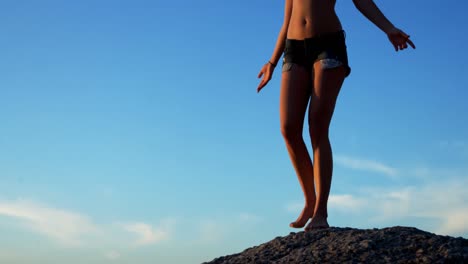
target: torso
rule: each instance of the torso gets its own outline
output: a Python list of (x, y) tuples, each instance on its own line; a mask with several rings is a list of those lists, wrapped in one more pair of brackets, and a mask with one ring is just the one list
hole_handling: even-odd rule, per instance
[(291, 15), (288, 28), (287, 37), (289, 39), (301, 39), (313, 37), (320, 34), (331, 32), (335, 32), (341, 30), (342, 28), (340, 21), (335, 12), (335, 6), (336, 0), (292, 0), (293, 3)]

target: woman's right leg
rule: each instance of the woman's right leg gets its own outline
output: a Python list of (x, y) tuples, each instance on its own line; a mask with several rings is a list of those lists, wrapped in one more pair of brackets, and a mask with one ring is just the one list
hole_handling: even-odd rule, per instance
[(308, 220), (313, 216), (316, 198), (315, 193), (314, 184), (313, 165), (302, 135), (305, 114), (312, 90), (311, 72), (299, 65), (293, 63), (290, 65), (286, 64), (283, 66), (281, 83), (280, 100), (280, 118), (281, 132), (285, 140), (288, 152), (305, 197), (305, 204), (304, 208), (296, 221), (291, 223), (289, 227), (300, 228), (304, 227)]

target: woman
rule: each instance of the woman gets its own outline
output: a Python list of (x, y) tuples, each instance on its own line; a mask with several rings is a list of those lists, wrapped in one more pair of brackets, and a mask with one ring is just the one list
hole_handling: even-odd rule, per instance
[[(345, 34), (334, 9), (336, 0), (285, 0), (285, 9), (284, 20), (272, 57), (261, 69), (258, 78), (263, 77), (257, 89), (257, 93), (269, 82), (279, 59), (283, 53), (282, 73), (280, 99), (280, 116), (281, 132), (286, 143), (287, 149), (305, 197), (305, 206), (296, 221), (290, 223), (290, 227), (301, 228), (311, 219), (305, 230), (310, 230), (329, 227), (327, 220), (327, 204), (331, 183), (333, 164), (331, 146), (329, 140), (329, 127), (334, 110), (337, 97), (344, 80), (350, 73), (345, 41)], [(409, 46), (416, 48), (408, 35), (393, 25), (381, 12), (372, 0), (352, 0), (360, 12), (384, 32), (397, 51), (405, 49)], [(309, 132), (312, 143), (314, 165), (312, 162), (302, 136), (304, 117), (310, 99), (308, 118)]]

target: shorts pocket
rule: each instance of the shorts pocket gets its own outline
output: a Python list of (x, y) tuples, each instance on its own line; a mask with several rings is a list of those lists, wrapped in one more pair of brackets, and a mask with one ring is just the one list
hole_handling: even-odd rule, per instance
[(330, 69), (342, 66), (344, 64), (340, 60), (331, 58), (321, 59), (320, 62), (321, 64), (323, 69)]
[(293, 63), (287, 62), (285, 63), (283, 63), (282, 70), (282, 72), (286, 72), (291, 70)]

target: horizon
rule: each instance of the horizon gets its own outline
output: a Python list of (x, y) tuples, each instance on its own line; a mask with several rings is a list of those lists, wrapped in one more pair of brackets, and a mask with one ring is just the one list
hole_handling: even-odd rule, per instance
[[(277, 67), (270, 82), (257, 95), (258, 73), (271, 56), (283, 19), (284, 1), (224, 2), (209, 0), (199, 2), (86, 0), (77, 2), (46, 0), (42, 1), (10, 1), (0, 4), (0, 32), (5, 38), (0, 44), (2, 53), (0, 87), (0, 165), (0, 262), (12, 264), (41, 263), (201, 263), (302, 230), (288, 227), (303, 209), (303, 195), (280, 132), (279, 119), (280, 72)], [(451, 9), (438, 2), (397, 0), (392, 2), (375, 1), (393, 24), (410, 35), (417, 48), (396, 52), (383, 32), (360, 14), (351, 1), (337, 1), (336, 10), (345, 31), (351, 74), (346, 78), (338, 98), (330, 129), (334, 166), (328, 209), (330, 226), (366, 229), (396, 226), (409, 226), (440, 235), (468, 238), (468, 194), (465, 189), (468, 179), (468, 89), (468, 55), (464, 44), (468, 41), (463, 16), (468, 4), (460, 1), (444, 1)], [(312, 149), (305, 121), (303, 136), (310, 153)]]

